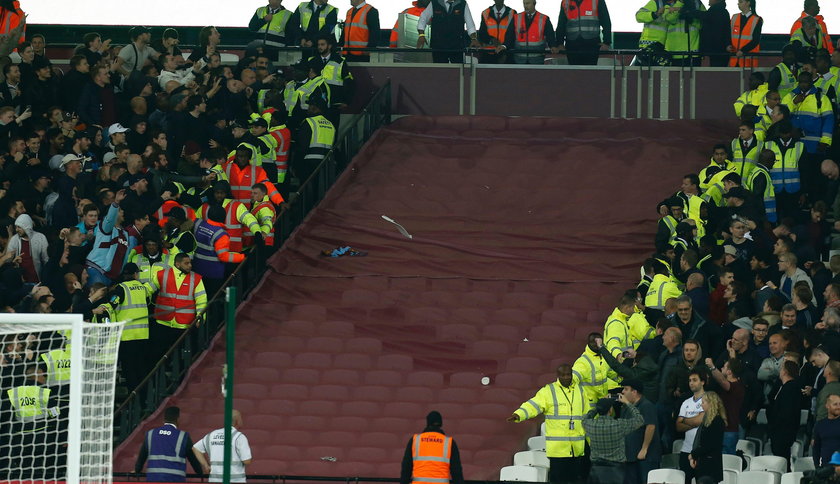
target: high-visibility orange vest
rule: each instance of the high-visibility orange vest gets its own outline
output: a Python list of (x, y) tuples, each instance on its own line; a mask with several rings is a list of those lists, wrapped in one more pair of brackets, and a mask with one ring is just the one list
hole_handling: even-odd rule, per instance
[(566, 40), (600, 40), (599, 0), (584, 0), (578, 5), (572, 5), (572, 0), (563, 0), (561, 5), (567, 17), (566, 32)]
[[(251, 213), (257, 220), (262, 227), (261, 212), (268, 213), (270, 210), (272, 230), (277, 217), (276, 209), (273, 203), (263, 201), (256, 205), (251, 209)], [(270, 247), (274, 245), (274, 230), (268, 234), (263, 234), (265, 245)], [(251, 238), (252, 235), (249, 231), (246, 236), (245, 246), (249, 246), (253, 245)]]
[(180, 329), (185, 329), (195, 320), (196, 312), (195, 290), (201, 280), (201, 275), (191, 272), (185, 277), (180, 286), (176, 286), (175, 268), (168, 267), (157, 273), (158, 284), (160, 288), (156, 302), (154, 317), (160, 322), (167, 322), (174, 319), (173, 327)]
[[(225, 221), (225, 228), (230, 239), (230, 250), (234, 252), (242, 252), (243, 248), (243, 239), (245, 231), (238, 217), (240, 207), (247, 212), (247, 207), (240, 202), (234, 200), (226, 199), (221, 203), (226, 212)], [(209, 203), (204, 203), (201, 208), (201, 215), (206, 218), (209, 208)]]
[[(752, 41), (755, 27), (762, 18), (754, 14), (750, 16), (742, 30), (741, 25), (743, 14), (739, 13), (732, 16), (731, 21), (731, 43), (736, 52), (742, 50), (742, 48)], [(758, 57), (736, 57), (734, 56), (730, 58), (729, 67), (758, 67)], [(751, 53), (756, 53), (760, 52), (760, 43), (748, 52), (744, 52), (745, 55)]]
[[(425, 8), (417, 6), (417, 1), (411, 2), (414, 6), (403, 11), (402, 13), (406, 15), (410, 15), (414, 16), (419, 17), (425, 9)], [(390, 42), (390, 48), (397, 48), (398, 44), (399, 34), (398, 36), (399, 18), (393, 28), (391, 33)]]
[[(9, 33), (20, 25), (21, 20), (25, 18), (25, 13), (20, 8), (20, 2), (16, 0), (13, 3), (14, 11), (6, 8), (0, 8), (0, 35), (4, 35)], [(19, 42), (25, 42), (25, 26), (22, 33)]]
[(291, 143), (291, 134), (289, 129), (284, 125), (271, 128), (268, 133), (276, 140), (275, 159), (278, 177), (278, 183), (280, 180), (280, 174), (285, 175), (288, 169), (289, 150)]
[(357, 51), (352, 50), (352, 48), (364, 48), (368, 47), (370, 36), (370, 32), (367, 23), (367, 16), (372, 8), (368, 3), (359, 8), (352, 8), (348, 10), (344, 27), (344, 44), (346, 48), (343, 52), (344, 55), (369, 55), (369, 52)]
[(177, 207), (183, 208), (189, 220), (196, 221), (196, 216), (195, 212), (191, 207), (180, 204), (178, 201), (170, 199), (165, 201), (164, 202), (155, 213), (155, 216), (158, 220), (158, 224), (160, 227), (164, 227), (168, 219), (166, 215), (172, 208)]
[(444, 480), (450, 480), (450, 465), (452, 445), (452, 438), (437, 432), (425, 432), (420, 434), (415, 434), (413, 438), (412, 451), (413, 466), (412, 477), (412, 483), (423, 484), (439, 484)]
[(282, 196), (271, 181), (269, 181), (265, 171), (260, 167), (250, 164), (241, 170), (234, 162), (227, 162), (224, 167), (224, 171), (228, 178), (234, 200), (246, 204), (250, 202), (251, 196), (251, 189), (254, 184), (263, 183), (266, 187), (268, 191), (268, 195), (272, 201), (278, 205), (283, 202)]
[[(823, 38), (823, 46), (827, 49), (829, 54), (834, 53), (834, 45), (829, 34), (828, 33), (827, 28), (822, 15), (816, 15), (814, 18), (817, 22)], [(792, 35), (802, 27), (802, 20), (809, 15), (803, 11), (798, 19), (793, 24), (790, 31), (790, 35)]]
[(491, 11), (496, 9), (493, 7), (489, 7), (483, 11), (482, 16), (489, 35), (497, 40), (499, 44), (503, 44), (509, 27), (516, 12), (511, 8), (502, 19), (495, 19)]

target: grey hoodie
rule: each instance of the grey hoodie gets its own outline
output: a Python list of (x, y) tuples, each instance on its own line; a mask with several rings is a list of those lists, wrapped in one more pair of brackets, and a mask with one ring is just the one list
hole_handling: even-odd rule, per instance
[[(34, 225), (31, 217), (27, 214), (21, 214), (15, 220), (15, 226), (23, 229), (26, 234), (30, 244), (30, 254), (33, 260), (35, 270), (40, 280), (42, 267), (48, 262), (48, 243), (46, 237), (41, 233), (34, 231)], [(6, 251), (18, 257), (21, 253), (22, 244), (20, 237), (16, 232), (10, 240)]]

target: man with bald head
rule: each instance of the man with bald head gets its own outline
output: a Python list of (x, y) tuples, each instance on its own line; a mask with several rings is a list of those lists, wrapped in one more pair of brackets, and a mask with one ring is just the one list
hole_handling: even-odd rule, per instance
[(709, 292), (705, 284), (705, 277), (702, 272), (693, 272), (688, 277), (686, 283), (685, 294), (692, 300), (692, 306), (699, 314), (705, 318), (708, 318), (709, 302)]
[[(209, 482), (223, 482), (223, 471), (225, 436), (225, 428), (223, 427), (207, 434), (193, 446), (193, 452), (199, 460), (204, 460), (206, 455), (210, 462), (210, 471)], [(243, 424), (242, 414), (237, 410), (232, 411), (232, 424), (231, 433), (232, 443), (230, 482), (246, 482), (245, 466), (251, 464), (252, 456), (247, 437), (238, 430)]]
[(727, 360), (734, 358), (740, 361), (744, 370), (755, 374), (760, 366), (761, 360), (750, 346), (751, 335), (749, 330), (741, 328), (735, 330), (732, 336), (726, 343), (726, 350), (716, 358), (715, 363), (717, 367), (722, 367)]

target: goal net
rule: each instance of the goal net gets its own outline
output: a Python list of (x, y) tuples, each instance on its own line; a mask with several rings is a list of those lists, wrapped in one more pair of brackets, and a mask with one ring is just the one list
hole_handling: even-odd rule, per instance
[(85, 323), (80, 314), (1, 314), (0, 319), (0, 340), (2, 344), (0, 359), (0, 474), (0, 480), (62, 480), (69, 484), (88, 483), (112, 483), (113, 409), (118, 350), (123, 323)]

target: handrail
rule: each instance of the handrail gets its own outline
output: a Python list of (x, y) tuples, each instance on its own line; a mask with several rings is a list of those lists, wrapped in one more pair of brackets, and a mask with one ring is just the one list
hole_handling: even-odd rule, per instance
[[(253, 480), (268, 481), (266, 480), (283, 482), (290, 481), (321, 482), (344, 482), (346, 483), (355, 482), (395, 483), (400, 482), (400, 478), (384, 477), (342, 476), (314, 476), (292, 475), (252, 474), (247, 474), (246, 479), (249, 483)], [(140, 473), (113, 472), (111, 476), (135, 479), (140, 479), (145, 478), (145, 473)], [(465, 480), (465, 484), (496, 484), (513, 481), (487, 480)], [(186, 478), (206, 480), (207, 476), (199, 474), (187, 474)], [(523, 481), (515, 481), (518, 484), (539, 484), (535, 482)]]
[[(234, 284), (241, 288), (237, 293), (237, 305), (242, 301), (250, 290), (254, 288), (267, 268), (265, 263), (270, 255), (282, 246), (297, 226), (302, 223), (309, 211), (317, 205), (341, 173), (347, 163), (339, 163), (343, 156), (348, 163), (358, 152), (364, 142), (380, 127), (390, 122), (391, 102), (391, 84), (389, 79), (373, 96), (362, 111), (354, 116), (342, 126), (335, 144), (311, 175), (279, 211), (275, 225), (275, 247), (255, 247), (235, 269), (208, 301), (206, 307), (197, 316), (198, 324), (191, 324), (160, 359), (149, 373), (116, 410), (114, 416), (120, 430), (117, 441), (122, 442), (142, 419), (149, 415), (181, 380), (197, 355), (201, 353), (215, 333), (225, 325), (221, 312), (214, 309), (225, 302), (225, 289)], [(364, 127), (363, 131), (358, 130), (360, 125)], [(145, 398), (145, 408), (140, 408), (143, 404)]]

